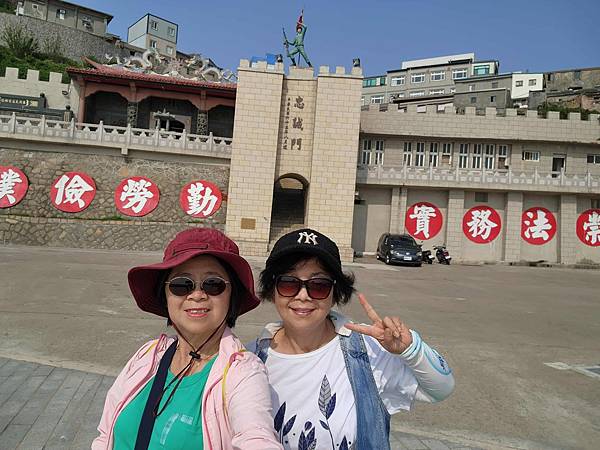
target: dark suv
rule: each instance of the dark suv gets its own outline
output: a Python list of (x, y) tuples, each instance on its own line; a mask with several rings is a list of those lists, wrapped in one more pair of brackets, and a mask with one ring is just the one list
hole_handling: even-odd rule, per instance
[(413, 237), (407, 234), (396, 234), (384, 233), (379, 240), (376, 255), (377, 259), (383, 260), (386, 264), (399, 263), (420, 266), (422, 265), (422, 251), (421, 246), (417, 243)]

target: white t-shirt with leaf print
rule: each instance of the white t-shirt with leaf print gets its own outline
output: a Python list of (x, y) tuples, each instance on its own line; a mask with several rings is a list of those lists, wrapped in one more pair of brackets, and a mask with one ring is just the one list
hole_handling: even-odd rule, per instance
[[(269, 348), (266, 364), (268, 372), (273, 406), (275, 430), (285, 449), (294, 450), (328, 449), (339, 450), (354, 449), (357, 423), (354, 397), (348, 377), (338, 335), (333, 340), (324, 346), (310, 353), (295, 355), (290, 355), (279, 353)], [(390, 414), (403, 410), (409, 410), (413, 402), (418, 383), (412, 371), (405, 363), (403, 359), (384, 350), (376, 340), (363, 335), (374, 376), (381, 397)]]

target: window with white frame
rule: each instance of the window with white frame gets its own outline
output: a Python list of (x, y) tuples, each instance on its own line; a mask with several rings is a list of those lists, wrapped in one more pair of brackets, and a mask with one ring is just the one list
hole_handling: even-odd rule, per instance
[(56, 12), (56, 18), (60, 20), (65, 20), (66, 14), (66, 10), (64, 9), (57, 9)]
[(587, 157), (587, 163), (590, 164), (600, 164), (600, 154), (588, 154)]
[(430, 73), (430, 80), (433, 81), (441, 81), (445, 80), (445, 71), (436, 71)]
[(473, 75), (479, 76), (484, 75), (489, 75), (490, 73), (490, 66), (488, 65), (479, 65), (477, 66), (473, 66)]
[(444, 89), (431, 89), (433, 90), (429, 90), (429, 95), (442, 95), (446, 92), (445, 91)]
[(498, 145), (498, 149), (497, 153), (498, 157), (498, 168), (501, 169), (506, 169), (508, 166), (508, 145)]
[(522, 154), (522, 160), (525, 161), (539, 161), (540, 157), (540, 152), (534, 151), (523, 151)]
[(384, 159), (384, 141), (382, 140), (376, 140), (375, 143), (375, 159), (374, 164), (379, 165), (383, 165)]
[(425, 91), (423, 90), (419, 91), (413, 91), (409, 93), (409, 97), (418, 97), (423, 96), (425, 95)]
[(415, 84), (416, 83), (421, 83), (425, 82), (425, 73), (415, 73), (411, 74), (411, 83)]
[(157, 48), (157, 41), (155, 40), (150, 40), (150, 47), (153, 48)]
[(365, 106), (363, 105), (365, 105), (365, 97), (363, 96), (361, 96), (361, 105)]
[(459, 147), (459, 168), (468, 168), (469, 148), (469, 144), (467, 143), (461, 143)]
[(172, 55), (173, 55), (174, 51), (174, 48), (170, 46), (167, 46), (166, 48), (167, 54)]
[(373, 95), (375, 96), (371, 96), (370, 102), (373, 104), (380, 104), (384, 102), (384, 95)]
[(518, 87), (522, 87), (523, 85), (523, 80), (518, 80), (515, 82), (515, 86)]
[(436, 142), (432, 142), (431, 144), (430, 142), (429, 161), (429, 166), (434, 167), (438, 167), (438, 143)]
[(361, 157), (361, 164), (366, 165), (370, 165), (371, 163), (372, 145), (372, 140), (368, 139), (364, 139), (363, 142)]
[(487, 170), (493, 170), (495, 167), (495, 145), (493, 144), (486, 144), (485, 147), (484, 164), (484, 168)]
[(412, 142), (404, 142), (403, 157), (403, 165), (408, 166), (412, 165)]
[(442, 146), (442, 155), (452, 155), (453, 143), (443, 143)]
[(151, 29), (154, 30), (158, 30), (158, 22), (154, 20), (151, 20), (150, 23)]
[(469, 91), (471, 91), (475, 90), (475, 86), (474, 84), (470, 84), (469, 87)]
[(172, 37), (176, 37), (175, 36), (176, 31), (174, 27), (170, 27), (169, 25), (168, 30), (168, 35)]
[(475, 169), (481, 169), (481, 163), (483, 144), (474, 144), (472, 162), (472, 168)]
[(454, 69), (452, 72), (452, 76), (453, 80), (467, 78), (468, 74), (468, 70), (465, 68), (463, 69)]
[(535, 79), (530, 79), (528, 83), (530, 87), (531, 86), (535, 86), (537, 84), (537, 80)]
[(397, 86), (404, 85), (405, 83), (405, 76), (403, 75), (401, 76), (397, 76), (391, 77), (391, 83), (390, 81), (391, 86)]
[(425, 163), (425, 143), (423, 142), (417, 142), (416, 145), (415, 166), (420, 167), (424, 167)]

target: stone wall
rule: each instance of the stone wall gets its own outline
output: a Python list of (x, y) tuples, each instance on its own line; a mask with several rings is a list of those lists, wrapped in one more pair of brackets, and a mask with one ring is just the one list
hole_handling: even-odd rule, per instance
[[(61, 43), (62, 52), (63, 56), (78, 61), (85, 56), (92, 56), (99, 60), (104, 60), (104, 54), (109, 54), (123, 57), (130, 56), (130, 50), (118, 47), (99, 36), (62, 25), (26, 16), (18, 16), (4, 13), (0, 13), (0, 30), (4, 29), (5, 25), (18, 23), (26, 26), (31, 33), (38, 39), (43, 50), (43, 43), (59, 39)], [(0, 46), (5, 44), (0, 37)]]
[[(202, 220), (186, 215), (179, 205), (179, 194), (182, 187), (190, 181), (204, 179), (215, 183), (223, 193), (227, 192), (229, 181), (229, 168), (227, 164), (215, 165), (189, 162), (184, 163), (167, 160), (152, 160), (85, 153), (34, 151), (0, 148), (0, 165), (12, 165), (20, 168), (29, 178), (29, 190), (22, 202), (10, 208), (0, 209), (0, 242), (7, 244), (42, 245), (65, 247), (97, 248), (135, 250), (161, 250), (175, 233), (190, 226), (207, 226), (224, 229), (226, 213), (226, 202), (224, 201), (219, 211), (209, 218)], [(94, 200), (86, 210), (73, 214), (61, 212), (52, 206), (49, 196), (52, 182), (63, 173), (70, 171), (83, 171), (94, 179), (97, 190)], [(146, 176), (157, 184), (160, 190), (160, 202), (157, 208), (147, 216), (135, 218), (120, 214), (114, 203), (114, 191), (122, 179), (130, 176)]]

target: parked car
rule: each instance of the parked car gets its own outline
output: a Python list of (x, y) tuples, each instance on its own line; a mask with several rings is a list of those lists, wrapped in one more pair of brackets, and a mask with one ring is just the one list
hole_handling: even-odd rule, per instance
[(413, 237), (407, 234), (396, 234), (384, 233), (379, 240), (376, 255), (377, 259), (383, 260), (387, 264), (398, 263), (418, 266), (422, 266), (422, 253), (421, 246), (417, 243)]

